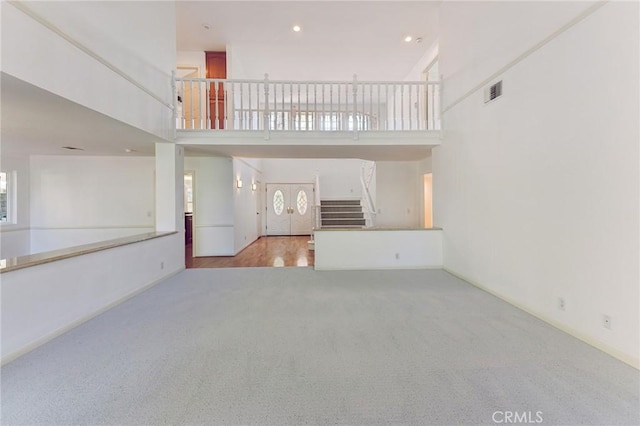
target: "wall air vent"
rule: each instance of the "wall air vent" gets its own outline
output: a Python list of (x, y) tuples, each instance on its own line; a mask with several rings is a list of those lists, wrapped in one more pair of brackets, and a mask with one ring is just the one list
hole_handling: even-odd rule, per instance
[(500, 81), (490, 86), (485, 89), (485, 95), (484, 102), (487, 103), (493, 100), (494, 100), (502, 95), (502, 81)]

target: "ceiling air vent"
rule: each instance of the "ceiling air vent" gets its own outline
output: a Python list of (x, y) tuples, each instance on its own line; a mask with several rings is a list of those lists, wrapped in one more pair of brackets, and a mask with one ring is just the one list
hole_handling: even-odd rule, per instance
[(500, 81), (490, 86), (485, 89), (485, 103), (487, 103), (501, 96), (502, 94), (502, 81)]

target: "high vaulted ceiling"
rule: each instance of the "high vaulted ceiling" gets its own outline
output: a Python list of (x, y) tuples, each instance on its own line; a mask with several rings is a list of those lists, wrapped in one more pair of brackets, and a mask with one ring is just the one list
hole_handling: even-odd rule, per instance
[[(351, 80), (356, 73), (360, 80), (402, 80), (436, 39), (439, 1), (283, 1), (176, 1), (177, 50), (212, 51), (227, 49), (234, 78), (263, 78), (265, 71), (273, 79), (312, 80)], [(5, 74), (1, 73), (2, 134), (2, 154), (121, 155), (153, 155), (156, 137)], [(422, 43), (403, 41), (407, 35), (422, 38)], [(77, 146), (85, 151), (67, 151), (62, 146)], [(291, 28), (297, 23), (303, 30), (296, 34)], [(327, 156), (326, 152), (321, 153), (309, 152), (310, 156)], [(202, 27), (205, 23), (210, 26), (209, 31)]]
[[(437, 37), (439, 1), (212, 1), (178, 1), (176, 5), (178, 50), (193, 51), (215, 51), (228, 50), (231, 78), (242, 79), (261, 79), (267, 72), (272, 80), (351, 80), (356, 73), (360, 80), (402, 81)], [(297, 24), (303, 29), (297, 33), (291, 29)], [(403, 40), (409, 34), (415, 40), (408, 43)], [(414, 41), (419, 37), (423, 40), (419, 43)]]

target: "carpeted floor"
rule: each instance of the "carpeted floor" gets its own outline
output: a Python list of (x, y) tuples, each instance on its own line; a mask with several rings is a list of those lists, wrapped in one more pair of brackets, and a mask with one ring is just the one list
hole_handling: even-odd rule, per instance
[(505, 423), (505, 412), (514, 412), (532, 422), (539, 420), (544, 424), (640, 425), (638, 371), (442, 271), (316, 272), (309, 268), (190, 269), (160, 284), (2, 368), (2, 424), (87, 425), (226, 424), (296, 425), (307, 424), (444, 424), (448, 425)]

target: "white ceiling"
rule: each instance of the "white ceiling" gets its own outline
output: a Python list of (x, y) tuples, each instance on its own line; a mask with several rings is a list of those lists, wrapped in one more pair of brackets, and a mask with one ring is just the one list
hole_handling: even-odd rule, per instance
[[(273, 80), (351, 80), (356, 73), (360, 80), (402, 81), (437, 37), (439, 1), (213, 1), (178, 1), (176, 5), (178, 50), (195, 51), (214, 51), (227, 50), (231, 78), (244, 79), (261, 79), (266, 72)], [(423, 38), (421, 43), (404, 43), (405, 35)], [(298, 33), (292, 31), (293, 24), (301, 25), (302, 31)], [(211, 25), (209, 31), (202, 27), (204, 23)]]
[[(155, 142), (163, 141), (148, 133), (109, 117), (4, 73), (1, 73), (1, 150), (2, 154), (27, 155), (155, 155)], [(84, 151), (71, 151), (61, 148), (65, 146), (81, 147)], [(124, 149), (134, 149), (134, 153), (126, 153)]]

